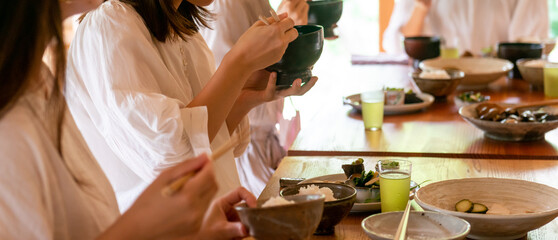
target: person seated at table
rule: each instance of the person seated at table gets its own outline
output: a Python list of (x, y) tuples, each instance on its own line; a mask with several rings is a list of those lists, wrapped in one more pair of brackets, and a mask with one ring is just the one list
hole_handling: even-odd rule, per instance
[[(0, 26), (3, 36), (0, 40), (0, 127), (0, 150), (2, 157), (0, 168), (0, 239), (151, 239), (172, 238), (195, 239), (230, 239), (247, 236), (246, 231), (240, 222), (232, 221), (235, 213), (232, 208), (235, 203), (245, 200), (249, 206), (255, 206), (257, 200), (246, 189), (240, 188), (211, 203), (217, 188), (213, 166), (205, 155), (190, 159), (163, 172), (141, 195), (130, 209), (120, 217), (114, 193), (106, 177), (86, 145), (65, 105), (61, 91), (64, 87), (64, 75), (65, 61), (61, 22), (62, 18), (81, 10), (95, 6), (92, 1), (21, 0), (16, 3), (8, 1), (0, 2)], [(161, 190), (176, 179), (192, 172), (196, 173), (178, 192), (168, 197), (162, 197)], [(41, 60), (47, 46), (52, 49), (53, 73)]]
[[(282, 115), (284, 99), (282, 96), (292, 95), (296, 94), (301, 95), (308, 91), (318, 80), (314, 77), (306, 84), (302, 86), (300, 79), (295, 80), (294, 87), (279, 92), (278, 99), (258, 106), (249, 112), (251, 140), (245, 152), (236, 159), (241, 184), (257, 196), (262, 192), (286, 152), (280, 142), (276, 127), (283, 115)], [(260, 15), (266, 16), (270, 14), (271, 7), (268, 0), (215, 0), (208, 9), (216, 15), (215, 21), (211, 21), (210, 28), (202, 28), (200, 32), (207, 42), (209, 47), (214, 53), (217, 66), (221, 64), (224, 57), (238, 40), (243, 32), (250, 28), (253, 23), (257, 21)], [(303, 0), (284, 0), (279, 4), (278, 13), (287, 12), (289, 17), (294, 20), (295, 25), (307, 25), (309, 5)], [(265, 70), (260, 70), (253, 74), (251, 78), (259, 78), (261, 83), (266, 83), (270, 73)], [(284, 124), (279, 128), (283, 131), (289, 131), (288, 124)], [(281, 122), (290, 122), (286, 120)], [(272, 82), (268, 84), (276, 84)]]
[[(298, 36), (292, 20), (285, 15), (280, 16), (281, 20), (268, 26), (259, 21), (252, 25), (224, 58), (220, 67), (216, 71), (212, 54), (198, 31), (199, 27), (207, 24), (209, 13), (202, 6), (209, 4), (212, 0), (164, 1), (138, 0), (111, 0), (85, 15), (77, 30), (69, 51), (67, 76), (68, 82), (66, 98), (71, 112), (81, 133), (114, 187), (121, 210), (125, 210), (143, 189), (163, 170), (180, 162), (185, 159), (217, 148), (235, 134), (246, 136), (239, 141), (236, 148), (226, 153), (215, 165), (219, 188), (218, 196), (241, 185), (234, 159), (244, 151), (249, 141), (247, 113), (254, 107), (264, 102), (278, 98), (273, 84), (248, 78), (252, 73), (279, 61), (288, 44)], [(275, 81), (275, 75), (270, 75), (270, 82)]]
[(480, 55), (484, 52), (493, 51), (495, 46), (500, 42), (515, 41), (525, 38), (542, 40), (548, 38), (549, 30), (548, 5), (547, 0), (492, 0), (488, 1), (478, 0), (401, 0), (396, 3), (388, 26), (384, 33), (383, 46), (387, 53), (404, 53), (403, 46), (403, 37), (407, 37), (424, 35), (429, 36), (440, 36), (452, 44), (458, 45), (462, 52), (468, 51), (476, 55)]

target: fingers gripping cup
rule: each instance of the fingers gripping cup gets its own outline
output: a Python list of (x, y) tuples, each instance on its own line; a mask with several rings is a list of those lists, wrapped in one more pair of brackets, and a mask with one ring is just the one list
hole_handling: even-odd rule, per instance
[(384, 90), (378, 90), (362, 93), (361, 94), (361, 99), (362, 115), (365, 129), (371, 131), (375, 131), (381, 129), (383, 123), (384, 101)]
[(277, 87), (281, 89), (288, 88), (291, 86), (295, 79), (301, 78), (303, 84), (309, 81), (312, 76), (311, 70), (313, 66), (318, 60), (321, 55), (324, 43), (323, 30), (323, 26), (311, 25), (302, 25), (293, 27), (298, 31), (298, 37), (292, 42), (288, 46), (280, 61), (266, 68), (267, 71), (277, 72)]
[(378, 167), (380, 179), (381, 212), (401, 211), (405, 210), (406, 205), (409, 199), (410, 187), (410, 182), (412, 165), (411, 162), (404, 160), (380, 160), (378, 163)]

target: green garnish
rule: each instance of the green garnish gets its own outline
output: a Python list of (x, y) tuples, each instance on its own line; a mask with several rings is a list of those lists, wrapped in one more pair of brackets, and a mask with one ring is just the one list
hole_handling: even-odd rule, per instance
[[(370, 186), (365, 186), (365, 182), (366, 183), (376, 176), (378, 176), (379, 175), (375, 172), (371, 170), (366, 173), (366, 171), (363, 171), (361, 175), (363, 176), (355, 178), (353, 180), (355, 184), (356, 187), (372, 187)], [(372, 186), (376, 185), (377, 186), (379, 185), (378, 181), (373, 184), (372, 185)]]
[(354, 165), (362, 164), (363, 162), (363, 158), (359, 158), (351, 163)]
[(465, 92), (459, 95), (458, 96), (459, 99), (465, 102), (477, 103), (489, 100), (490, 98), (489, 96), (485, 96), (478, 92), (468, 91), (470, 92)]

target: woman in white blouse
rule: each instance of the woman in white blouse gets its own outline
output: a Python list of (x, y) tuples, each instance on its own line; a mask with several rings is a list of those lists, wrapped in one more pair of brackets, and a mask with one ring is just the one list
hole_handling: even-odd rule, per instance
[[(231, 134), (241, 134), (249, 130), (246, 115), (251, 108), (276, 97), (273, 84), (248, 78), (253, 72), (266, 67), (279, 60), (290, 42), (298, 36), (292, 20), (282, 14), (281, 20), (268, 26), (261, 22), (255, 23), (224, 58), (220, 66), (216, 71), (212, 54), (198, 31), (198, 26), (206, 23), (207, 12), (200, 7), (209, 4), (212, 0), (164, 1), (136, 0), (110, 0), (86, 15), (78, 28), (69, 51), (67, 74), (68, 80), (66, 97), (71, 112), (90, 149), (107, 175), (116, 192), (121, 210), (125, 210), (141, 191), (164, 169), (174, 165), (186, 158), (217, 148), (230, 138)], [(228, 153), (214, 165), (219, 185), (219, 195), (240, 185), (234, 156), (243, 152), (250, 139), (245, 137), (235, 150)]]
[[(262, 104), (251, 110), (249, 114), (251, 140), (245, 152), (236, 159), (241, 184), (257, 196), (262, 192), (281, 160), (287, 154), (279, 140), (276, 127), (282, 116), (284, 97), (277, 100)], [(202, 28), (200, 32), (213, 52), (217, 66), (219, 66), (224, 57), (234, 45), (245, 31), (250, 28), (253, 23), (257, 21), (260, 15), (269, 15), (271, 8), (269, 0), (216, 0), (208, 7), (215, 16), (215, 20), (210, 23), (210, 28)], [(278, 13), (287, 12), (289, 17), (293, 19), (296, 25), (303, 25), (307, 24), (309, 6), (305, 0), (283, 0), (278, 9)], [(294, 82), (294, 87), (280, 92), (280, 96), (301, 95), (310, 90), (317, 80), (314, 76), (308, 83), (301, 87), (300, 91), (296, 90), (300, 85), (299, 79)], [(259, 77), (264, 82), (269, 76), (269, 72), (262, 70), (252, 76)], [(281, 131), (287, 131), (286, 126), (281, 126)]]
[[(64, 49), (61, 28), (61, 18), (95, 6), (96, 2), (88, 0), (61, 1), (53, 0), (21, 0), (16, 3), (5, 1), (0, 2), (0, 15), (3, 19), (0, 23), (3, 35), (0, 40), (0, 151), (2, 158), (0, 165), (0, 239), (151, 239), (172, 238), (195, 239), (229, 239), (246, 236), (246, 229), (238, 222), (231, 221), (232, 205), (244, 199), (249, 205), (255, 206), (256, 198), (242, 188), (210, 204), (217, 187), (212, 164), (205, 156), (194, 158), (162, 173), (146, 190), (126, 213), (120, 218), (115, 197), (109, 182), (88, 149), (65, 105), (61, 90), (64, 85)], [(171, 182), (184, 175), (195, 171), (196, 175), (171, 197), (162, 197), (161, 190)], [(53, 73), (40, 61), (47, 45), (52, 48)]]
[(384, 31), (383, 46), (388, 53), (403, 53), (403, 36), (436, 35), (457, 43), (462, 52), (468, 51), (476, 55), (481, 55), (483, 51), (494, 47), (498, 42), (516, 41), (522, 38), (537, 38), (541, 40), (548, 38), (549, 25), (547, 0), (413, 0), (399, 0), (395, 5), (388, 28)]

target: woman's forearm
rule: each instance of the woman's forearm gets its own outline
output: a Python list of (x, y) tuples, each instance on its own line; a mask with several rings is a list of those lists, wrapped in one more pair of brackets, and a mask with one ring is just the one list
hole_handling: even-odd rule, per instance
[(222, 125), (227, 119), (247, 79), (253, 71), (247, 66), (242, 63), (242, 57), (231, 51), (224, 56), (222, 63), (206, 86), (202, 90), (188, 105), (188, 107), (203, 106), (207, 106), (208, 116), (208, 130), (209, 140), (212, 141)]
[(413, 11), (409, 20), (401, 29), (401, 33), (402, 33), (404, 37), (409, 37), (422, 35), (424, 24), (425, 19), (428, 13), (428, 8), (420, 4), (415, 4)]

